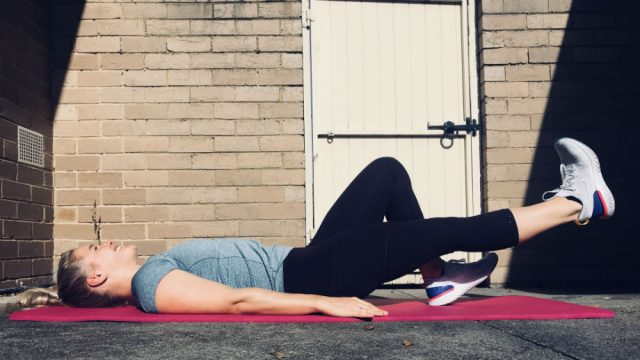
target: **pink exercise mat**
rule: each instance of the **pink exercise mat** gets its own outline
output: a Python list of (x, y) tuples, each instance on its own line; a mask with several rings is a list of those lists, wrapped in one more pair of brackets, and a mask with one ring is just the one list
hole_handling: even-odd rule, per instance
[[(389, 312), (389, 316), (373, 318), (373, 322), (425, 321), (479, 320), (538, 320), (594, 318), (610, 318), (615, 316), (614, 311), (593, 307), (573, 304), (565, 302), (525, 296), (502, 296), (477, 299), (466, 299), (447, 306), (431, 307), (424, 302), (412, 299), (368, 299), (373, 303)], [(59, 307), (44, 307), (11, 313), (9, 319), (14, 320), (63, 322), (88, 321), (147, 322), (266, 322), (271, 323), (284, 322), (306, 323), (327, 322), (359, 322), (363, 319), (332, 317), (318, 314), (308, 315), (252, 315), (182, 314), (155, 314), (145, 313), (132, 306), (108, 308), (98, 308), (88, 309), (57, 306)]]

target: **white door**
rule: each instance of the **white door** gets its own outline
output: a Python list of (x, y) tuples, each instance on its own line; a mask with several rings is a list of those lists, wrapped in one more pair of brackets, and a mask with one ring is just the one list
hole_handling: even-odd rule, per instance
[[(463, 124), (466, 117), (476, 117), (476, 105), (470, 89), (469, 37), (467, 33), (467, 6), (465, 2), (395, 2), (310, 0), (310, 25), (305, 38), (311, 40), (307, 53), (310, 85), (307, 92), (311, 125), (307, 134), (312, 155), (308, 163), (312, 187), (307, 225), (310, 238), (335, 200), (360, 170), (373, 159), (382, 156), (394, 156), (407, 168), (425, 217), (474, 215), (480, 212), (479, 140), (463, 131), (453, 140), (442, 138), (443, 130), (428, 129), (428, 124), (441, 125), (446, 121)], [(398, 280), (393, 283), (422, 283), (417, 271)], [(450, 254), (447, 258), (475, 261), (479, 254), (460, 253)]]

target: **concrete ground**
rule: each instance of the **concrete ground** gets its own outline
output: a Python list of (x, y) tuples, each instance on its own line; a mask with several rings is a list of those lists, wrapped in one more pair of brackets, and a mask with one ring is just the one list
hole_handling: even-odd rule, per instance
[[(226, 323), (121, 323), (99, 322), (75, 323), (44, 323), (9, 321), (6, 314), (0, 314), (0, 359), (153, 359), (157, 358), (170, 359), (305, 359), (309, 358), (332, 359), (617, 359), (640, 359), (640, 293), (584, 295), (550, 294), (502, 289), (473, 289), (469, 296), (520, 294), (556, 299), (574, 303), (608, 308), (617, 312), (617, 317), (610, 319), (560, 320), (556, 321), (478, 321), (375, 323), (373, 329), (367, 331), (365, 323), (289, 324)], [(393, 298), (423, 297), (423, 289), (404, 290), (378, 290), (372, 295)], [(411, 342), (411, 346), (404, 346), (403, 341)]]

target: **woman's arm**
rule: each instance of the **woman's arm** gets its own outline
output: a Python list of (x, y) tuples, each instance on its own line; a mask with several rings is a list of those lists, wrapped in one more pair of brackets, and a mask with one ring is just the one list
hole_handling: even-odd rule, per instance
[(386, 311), (380, 309), (367, 302), (357, 298), (343, 298), (306, 294), (296, 294), (284, 293), (258, 288), (247, 288), (237, 289), (212, 281), (197, 276), (181, 270), (172, 270), (160, 281), (156, 294), (156, 307), (160, 313), (211, 313), (234, 314), (276, 314), (289, 315), (306, 314), (321, 312), (328, 315), (337, 316), (369, 317), (387, 315)]

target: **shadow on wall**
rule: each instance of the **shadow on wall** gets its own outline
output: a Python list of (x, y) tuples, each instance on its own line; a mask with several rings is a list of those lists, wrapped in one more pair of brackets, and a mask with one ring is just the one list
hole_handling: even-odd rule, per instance
[(602, 1), (574, 0), (569, 16), (568, 25), (552, 76), (549, 99), (544, 116), (540, 120), (532, 119), (532, 129), (539, 128), (540, 134), (526, 197), (526, 204), (539, 203), (542, 192), (557, 187), (560, 181), (558, 159), (553, 149), (554, 140), (564, 135), (581, 140), (593, 148), (600, 158), (603, 173), (616, 199), (616, 215), (605, 223), (597, 221), (582, 227), (571, 224), (555, 229), (519, 247), (514, 252), (506, 286), (541, 286), (549, 289), (586, 288), (591, 291), (640, 290), (640, 261), (636, 257), (640, 256), (640, 55), (640, 4), (634, 0)]
[[(52, 72), (52, 90), (51, 94), (52, 118), (56, 119), (56, 113), (60, 100), (62, 87), (68, 70), (72, 69), (83, 70), (83, 62), (98, 62), (97, 55), (84, 55), (84, 57), (71, 58), (77, 37), (80, 23), (80, 19), (83, 13), (85, 5), (85, 0), (54, 0), (52, 3), (52, 20), (53, 18), (51, 33), (53, 39), (51, 51), (51, 64), (50, 69), (66, 69)], [(94, 69), (95, 65), (88, 65), (87, 68)]]

